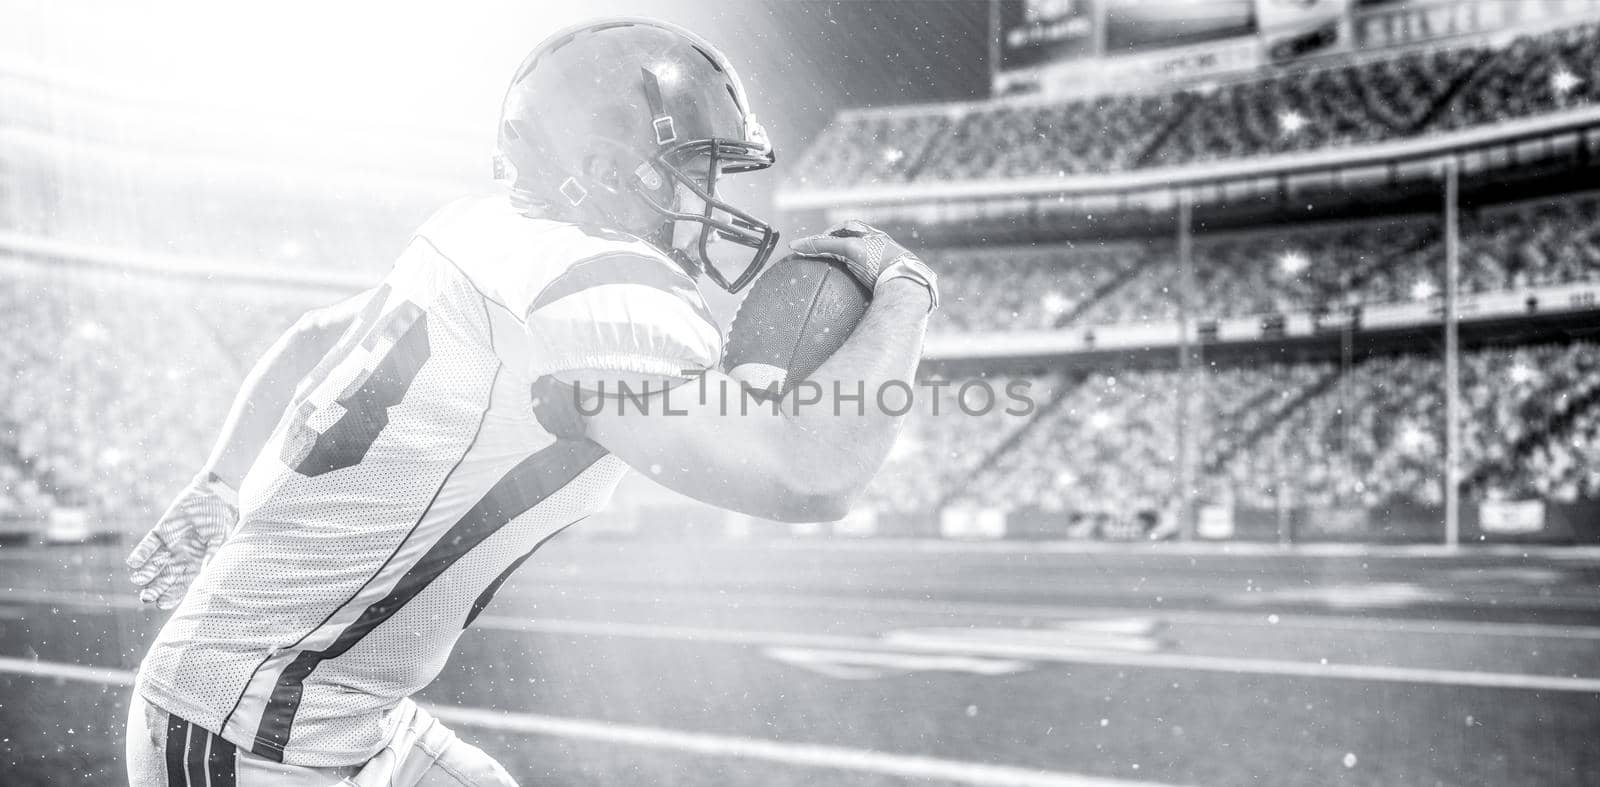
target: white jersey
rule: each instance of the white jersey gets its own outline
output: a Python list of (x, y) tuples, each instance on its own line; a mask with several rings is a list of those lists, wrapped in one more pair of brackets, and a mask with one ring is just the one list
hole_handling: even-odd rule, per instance
[(518, 215), (503, 197), (455, 202), (421, 228), (360, 316), (306, 381), (240, 487), (241, 524), (211, 561), (154, 643), (141, 668), (137, 688), (150, 702), (262, 757), (307, 767), (352, 764), (371, 758), (391, 734), (398, 705), (437, 676), (459, 636), (510, 572), (551, 536), (602, 506), (626, 470), (624, 464), (584, 437), (570, 384), (591, 389), (609, 379), (668, 385), (716, 364), (722, 337), (689, 276), (653, 247), (631, 237)]

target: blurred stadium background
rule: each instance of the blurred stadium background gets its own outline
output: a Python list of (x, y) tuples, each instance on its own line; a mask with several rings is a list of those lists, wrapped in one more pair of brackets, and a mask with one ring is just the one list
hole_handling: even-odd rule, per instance
[[(731, 184), (791, 236), (849, 216), (875, 222), (922, 250), (945, 281), (922, 375), (948, 384), (925, 396), (880, 481), (846, 521), (792, 527), (709, 510), (636, 479), (610, 510), (540, 554), (471, 633), (428, 699), (531, 783), (1600, 784), (1600, 300), (1600, 3), (1589, 0), (1020, 0), (954, 3), (591, 3), (580, 9), (500, 1), (462, 10), (302, 4), (242, 11), (189, 2), (153, 8), (10, 1), (0, 37), (0, 756), (9, 783), (116, 783), (123, 687), (160, 618), (133, 603), (115, 562), (200, 464), (245, 370), (298, 314), (376, 281), (420, 221), (448, 199), (485, 188), (494, 112), (509, 68), (547, 30), (592, 14), (640, 11), (681, 23), (727, 46), (780, 150), (775, 175)], [(965, 415), (972, 380), (1028, 383), (1038, 407), (1026, 417)]]

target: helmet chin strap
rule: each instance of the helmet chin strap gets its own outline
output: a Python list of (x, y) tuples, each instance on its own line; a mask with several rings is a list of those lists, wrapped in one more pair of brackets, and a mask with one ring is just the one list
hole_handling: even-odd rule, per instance
[(702, 272), (703, 265), (691, 255), (683, 250), (678, 248), (669, 246), (668, 256), (682, 267), (691, 277), (698, 278)]
[(703, 272), (703, 263), (692, 254), (676, 246), (675, 241), (676, 229), (678, 222), (669, 220), (662, 223), (652, 237), (646, 239), (684, 269), (687, 274), (696, 278)]
[[(649, 189), (641, 183), (630, 182), (623, 188), (649, 209), (650, 213), (661, 217), (661, 221), (652, 229), (635, 233), (641, 238), (664, 253), (681, 267), (692, 277), (698, 278), (704, 272), (704, 263), (692, 253), (676, 246), (676, 229), (680, 221), (668, 215), (677, 211), (665, 211), (649, 193)], [(676, 209), (678, 196), (674, 185), (670, 193), (673, 200), (672, 207)]]

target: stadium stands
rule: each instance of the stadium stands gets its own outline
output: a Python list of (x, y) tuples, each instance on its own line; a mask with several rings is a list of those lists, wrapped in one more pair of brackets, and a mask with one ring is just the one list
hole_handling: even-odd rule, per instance
[(817, 188), (1106, 172), (1366, 144), (1498, 122), (1600, 102), (1600, 27), (1589, 25), (1517, 38), (1502, 49), (1479, 45), (1294, 67), (1219, 86), (1179, 88), (1166, 93), (1108, 95), (1055, 103), (1005, 101), (972, 105), (878, 110), (841, 116), (809, 150), (796, 170), (798, 187)]
[(910, 423), (870, 491), (870, 503), (880, 511), (901, 512), (925, 512), (937, 507), (962, 489), (968, 479), (990, 457), (1030, 423), (1030, 419), (1006, 413), (1008, 408), (1016, 413), (1029, 408), (1008, 394), (1008, 390), (1020, 390), (1034, 409), (1044, 407), (1061, 392), (1062, 378), (1055, 376), (1025, 378), (994, 378), (950, 381), (949, 385), (918, 387)]
[[(1395, 217), (1329, 227), (1275, 227), (1197, 237), (1195, 247), (1196, 315), (1209, 318), (1314, 310), (1359, 304), (1390, 303), (1430, 297), (1442, 289), (1443, 244), (1436, 219), (1425, 217)], [(1072, 324), (1085, 325), (1171, 321), (1177, 317), (1178, 271), (1170, 241), (1068, 244), (1007, 250), (955, 249), (932, 253), (952, 294), (931, 330), (946, 331), (1041, 329)], [(1589, 194), (1485, 208), (1463, 219), (1462, 286), (1464, 292), (1486, 292), (1600, 279), (1600, 195)]]
[(0, 401), (0, 513), (42, 516), (56, 506), (86, 508), (106, 520), (144, 519), (159, 511), (202, 462), (246, 369), (273, 339), (310, 305), (262, 291), (131, 282), (118, 277), (8, 277), (0, 277), (0, 333), (14, 340), (0, 342), (0, 375), (11, 383)]
[[(1392, 503), (1437, 507), (1442, 501), (1442, 362), (1432, 355), (1383, 355), (1360, 360), (1346, 371), (1333, 362), (1265, 363), (1209, 368), (1192, 388), (1199, 433), (1201, 498), (1259, 510), (1285, 506), (1377, 506)], [(920, 499), (877, 499), (887, 507), (931, 506), (942, 499), (967, 499), (999, 509), (1031, 508), (1085, 514), (1107, 511), (1171, 511), (1178, 475), (1177, 398), (1182, 379), (1175, 369), (1110, 368), (1055, 381), (1040, 400), (1036, 417), (969, 418), (946, 407), (938, 418), (921, 411), (908, 431), (910, 447), (897, 464), (938, 473)], [(1600, 497), (1600, 467), (1593, 460), (1600, 435), (1600, 342), (1580, 342), (1480, 348), (1463, 354), (1463, 462), (1470, 499), (1542, 498), (1563, 502)], [(994, 448), (1009, 435), (1021, 435), (1011, 448), (995, 457)], [(877, 490), (897, 489), (896, 477), (886, 475)]]

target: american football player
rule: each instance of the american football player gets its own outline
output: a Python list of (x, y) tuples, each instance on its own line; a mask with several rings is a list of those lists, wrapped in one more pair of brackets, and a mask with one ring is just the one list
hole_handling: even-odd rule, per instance
[[(208, 463), (128, 559), (142, 599), (175, 610), (141, 664), (129, 720), (127, 761), (133, 785), (513, 784), (509, 774), (482, 751), (458, 739), (409, 698), (438, 675), (457, 639), (503, 581), (545, 541), (603, 505), (629, 467), (707, 503), (777, 520), (837, 519), (883, 462), (900, 420), (879, 412), (834, 415), (823, 408), (746, 411), (676, 396), (673, 418), (634, 409), (583, 414), (579, 399), (620, 383), (662, 391), (696, 376), (720, 386), (721, 335), (697, 289), (697, 278), (736, 292), (759, 274), (778, 243), (772, 227), (719, 197), (719, 178), (771, 166), (774, 154), (732, 66), (714, 46), (687, 31), (649, 20), (617, 19), (568, 29), (542, 42), (517, 69), (503, 104), (495, 169), (510, 195), (465, 199), (444, 208), (419, 229), (381, 285), (347, 302), (306, 316), (259, 361), (245, 382)], [(928, 314), (937, 301), (936, 278), (913, 254), (865, 223), (853, 222), (791, 244), (797, 252), (840, 259), (876, 295), (852, 338), (810, 377), (824, 388), (911, 379)]]

